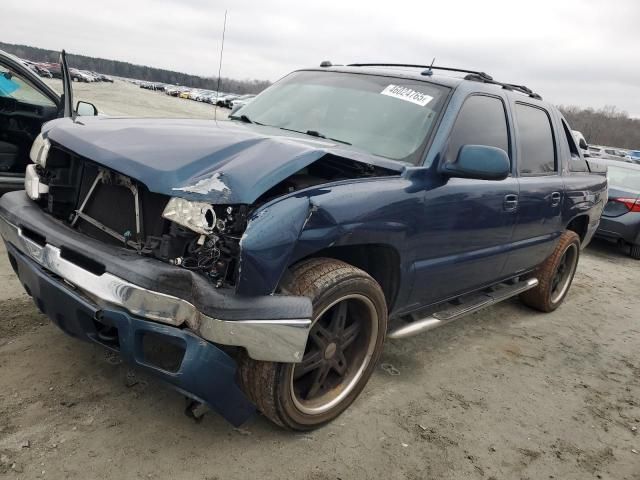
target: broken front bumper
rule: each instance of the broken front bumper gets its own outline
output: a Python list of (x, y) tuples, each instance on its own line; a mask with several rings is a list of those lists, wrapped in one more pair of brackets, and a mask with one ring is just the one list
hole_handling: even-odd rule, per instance
[[(125, 360), (152, 372), (188, 396), (208, 405), (237, 426), (253, 413), (253, 407), (236, 385), (234, 360), (215, 344), (244, 347), (252, 359), (294, 363), (302, 359), (310, 327), (312, 308), (308, 298), (293, 296), (239, 297), (229, 290), (216, 289), (203, 278), (192, 272), (145, 257), (123, 248), (106, 245), (85, 236), (47, 215), (21, 191), (7, 194), (0, 199), (0, 232), (5, 242), (11, 265), (38, 308), (64, 331), (74, 337), (98, 343), (121, 353)], [(178, 360), (173, 371), (156, 362), (146, 354), (145, 341), (150, 338), (178, 349)]]
[(46, 214), (22, 192), (12, 192), (0, 198), (0, 233), (5, 241), (66, 284), (70, 285), (90, 302), (100, 308), (118, 307), (138, 317), (178, 327), (187, 327), (203, 338), (217, 344), (243, 347), (254, 360), (295, 363), (302, 359), (311, 323), (312, 308), (310, 300), (305, 297), (278, 295), (254, 297), (240, 297), (229, 289), (216, 289), (202, 275), (140, 255), (131, 250), (105, 244), (84, 235)]
[[(66, 333), (79, 339), (100, 344), (111, 350), (119, 352), (125, 361), (143, 369), (165, 381), (185, 395), (209, 406), (235, 426), (242, 425), (254, 412), (254, 407), (236, 384), (236, 364), (232, 358), (213, 344), (206, 342), (189, 331), (143, 320), (117, 309), (109, 308), (98, 309), (71, 288), (62, 283), (57, 276), (45, 270), (11, 245), (7, 243), (7, 250), (11, 264), (23, 285), (41, 311)], [(152, 354), (148, 345), (147, 339), (155, 340), (155, 345), (173, 345), (172, 365), (168, 366)]]

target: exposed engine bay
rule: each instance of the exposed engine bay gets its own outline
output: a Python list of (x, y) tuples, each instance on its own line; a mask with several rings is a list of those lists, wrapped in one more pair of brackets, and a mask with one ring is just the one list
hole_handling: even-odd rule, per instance
[[(136, 250), (141, 255), (151, 256), (161, 260), (201, 274), (218, 287), (235, 285), (240, 254), (240, 241), (252, 213), (270, 201), (296, 191), (339, 180), (393, 175), (397, 172), (329, 154), (291, 175), (267, 191), (252, 205), (212, 205), (202, 202), (193, 202), (152, 192), (139, 182), (84, 159), (54, 144), (50, 149), (46, 167), (37, 166), (38, 175), (47, 186), (49, 194), (39, 202), (46, 211), (89, 236), (104, 242)], [(194, 216), (193, 224), (184, 221), (185, 214)]]

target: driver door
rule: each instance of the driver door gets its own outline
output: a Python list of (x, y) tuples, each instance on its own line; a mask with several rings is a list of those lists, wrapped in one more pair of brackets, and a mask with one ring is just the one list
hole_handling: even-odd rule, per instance
[[(450, 178), (443, 184), (424, 192), (424, 217), (416, 222), (420, 231), (416, 236), (415, 253), (415, 280), (411, 300), (424, 306), (468, 292), (501, 279), (516, 221), (517, 200), (519, 192), (518, 182), (512, 175), (503, 180), (485, 180)], [(463, 145), (484, 145), (500, 148), (510, 153), (510, 138), (505, 105), (501, 97), (473, 93), (465, 100), (452, 130), (444, 157), (445, 161), (454, 158)]]

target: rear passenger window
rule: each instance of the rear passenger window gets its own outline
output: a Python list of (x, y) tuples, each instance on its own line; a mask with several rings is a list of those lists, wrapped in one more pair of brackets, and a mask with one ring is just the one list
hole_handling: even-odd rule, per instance
[(447, 156), (448, 161), (455, 161), (462, 145), (482, 145), (500, 148), (509, 154), (509, 140), (505, 110), (503, 102), (497, 98), (484, 95), (473, 95), (466, 100), (459, 113), (451, 135)]
[(518, 129), (519, 155), (518, 160), (520, 173), (524, 176), (532, 175), (549, 174), (557, 171), (557, 166), (553, 134), (550, 118), (545, 110), (533, 106), (516, 103), (516, 124)]

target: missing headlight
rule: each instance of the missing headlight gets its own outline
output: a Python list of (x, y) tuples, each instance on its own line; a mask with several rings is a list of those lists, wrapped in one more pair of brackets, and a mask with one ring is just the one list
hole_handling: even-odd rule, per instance
[[(171, 218), (169, 231), (161, 237), (156, 237), (153, 250), (154, 256), (181, 267), (201, 274), (218, 287), (235, 285), (237, 265), (240, 254), (240, 239), (246, 227), (248, 208), (244, 205), (225, 206), (215, 205), (208, 210), (203, 208), (198, 214), (202, 213), (202, 221), (207, 223), (207, 227), (213, 225), (211, 234), (196, 233), (194, 228), (185, 226)], [(195, 202), (189, 202), (191, 209)], [(207, 217), (209, 211), (212, 215)], [(166, 211), (170, 208), (168, 204)]]

